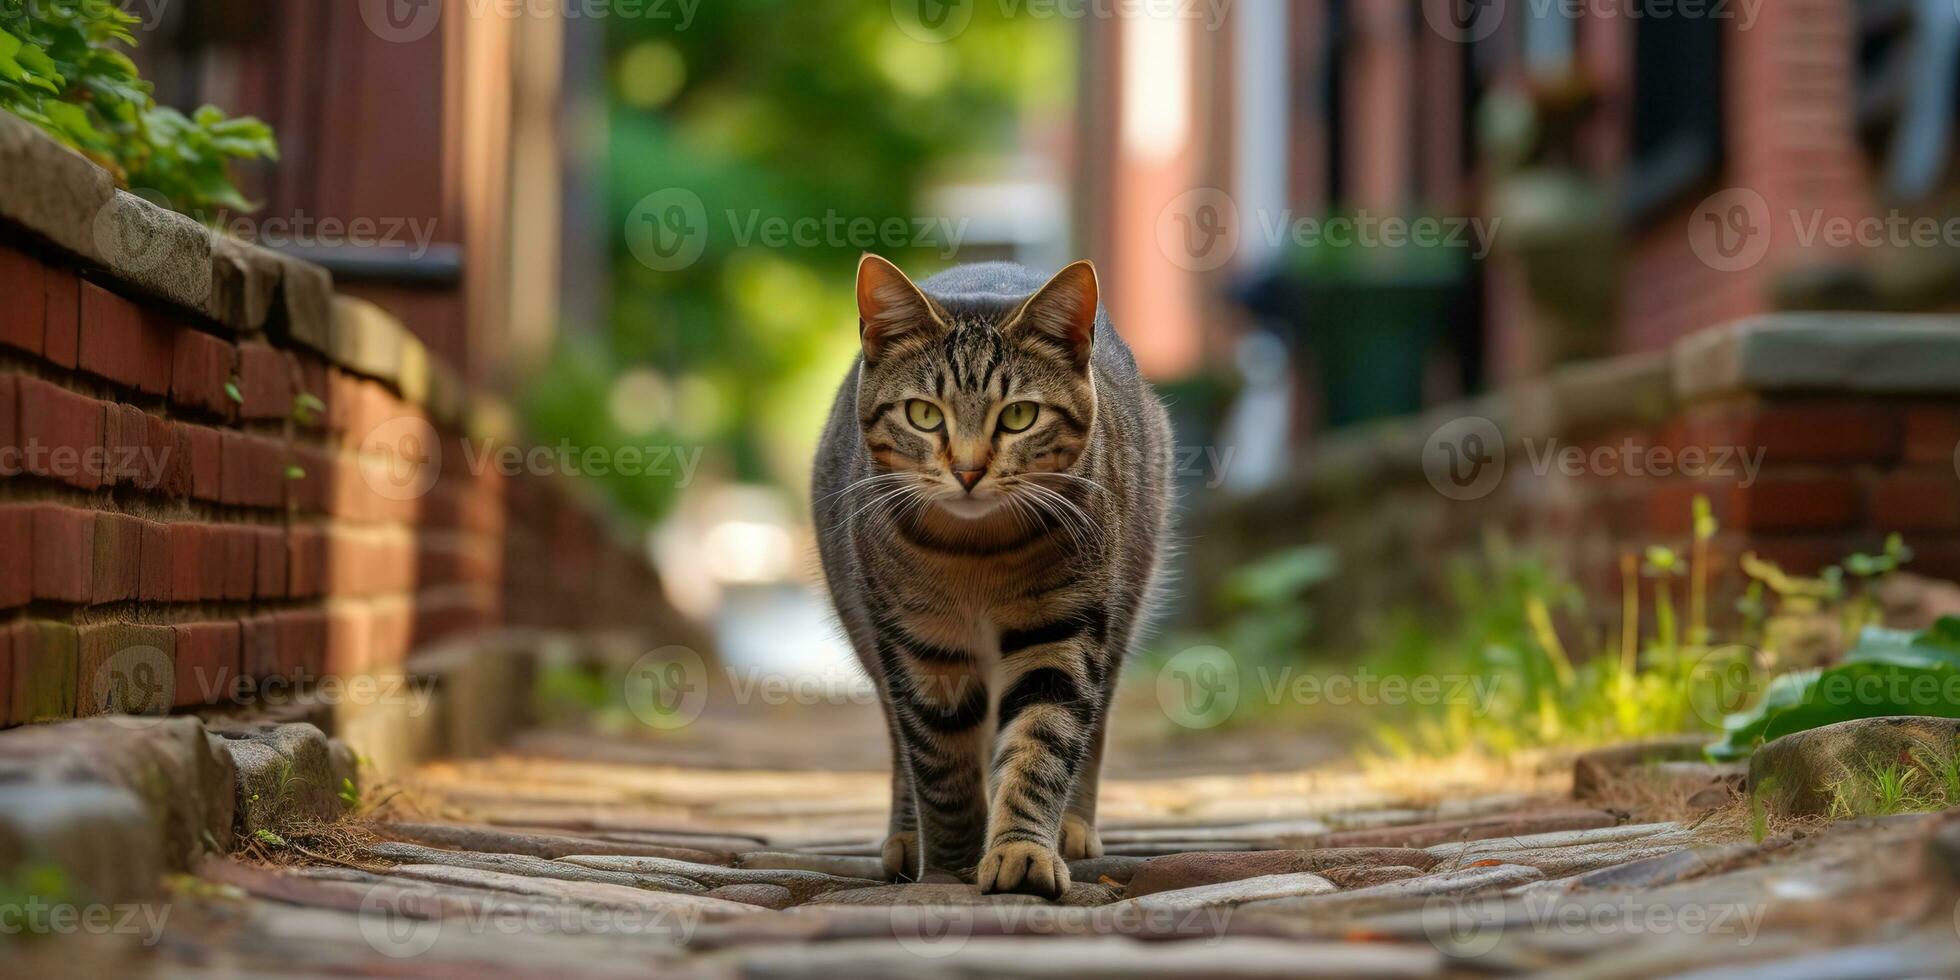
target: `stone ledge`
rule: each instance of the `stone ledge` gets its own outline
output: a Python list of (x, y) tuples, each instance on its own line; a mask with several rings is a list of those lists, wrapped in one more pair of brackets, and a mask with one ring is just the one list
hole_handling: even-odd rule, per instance
[(117, 187), (109, 173), (17, 117), (0, 110), (0, 210), (0, 217), (101, 268), (119, 285), (198, 314), (240, 335), (268, 331), (280, 340), (312, 350), (347, 369), (391, 384), (411, 403), (431, 408), (439, 419), (460, 424), (468, 413), (467, 387), (453, 366), (440, 363), (399, 320), (373, 304), (335, 294), (331, 274), (319, 266), (223, 235), (192, 219)]
[(1344, 499), (1375, 491), (1382, 481), (1421, 476), (1425, 442), (1441, 426), (1455, 419), (1490, 419), (1514, 448), (1526, 439), (1581, 438), (1622, 428), (1663, 425), (1689, 403), (1744, 393), (1834, 392), (1863, 395), (1960, 395), (1960, 316), (1849, 313), (1841, 314), (1775, 314), (1710, 328), (1681, 340), (1668, 350), (1631, 354), (1566, 366), (1493, 394), (1432, 409), (1421, 414), (1377, 421), (1325, 435), (1278, 485), (1254, 495), (1255, 500), (1294, 499), (1303, 489), (1308, 499)]
[(1522, 438), (1577, 437), (1628, 425), (1653, 425), (1666, 421), (1676, 409), (1672, 358), (1668, 352), (1647, 352), (1559, 367), (1542, 379), (1521, 384), (1510, 392), (1515, 424), (1507, 432), (1513, 442)]
[(1865, 313), (1821, 313), (1765, 315), (1701, 332), (1677, 342), (1672, 352), (1674, 388), (1683, 402), (1750, 392), (1818, 391), (1891, 395), (1960, 393), (1960, 317)]

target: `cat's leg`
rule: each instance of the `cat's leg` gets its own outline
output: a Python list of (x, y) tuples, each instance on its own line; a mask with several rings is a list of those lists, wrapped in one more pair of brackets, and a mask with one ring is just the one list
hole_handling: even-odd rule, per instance
[[(888, 823), (888, 833), (882, 847), (883, 869), (888, 880), (899, 881), (917, 880), (919, 864), (917, 805), (913, 791), (910, 766), (906, 758), (905, 747), (889, 697), (885, 696), (882, 700), (891, 748), (892, 780), (891, 806)], [(882, 695), (886, 686), (882, 683), (878, 686)]]
[(1100, 698), (1093, 706), (1092, 733), (1087, 756), (1077, 777), (1062, 820), (1059, 851), (1066, 861), (1102, 857), (1105, 849), (1096, 830), (1096, 822), (1100, 780), (1109, 730), (1109, 715), (1114, 702), (1121, 662), (1116, 660), (1098, 669)]
[(1023, 892), (1058, 898), (1071, 883), (1060, 849), (1064, 811), (1089, 760), (1095, 740), (1100, 688), (1089, 675), (1089, 665), (1100, 653), (1086, 635), (1080, 634), (1019, 647), (1013, 637), (1003, 636), (997, 728), (991, 770), (993, 792), (988, 821), (988, 850), (979, 867), (977, 881), (983, 892)]
[(1096, 830), (1096, 817), (1100, 778), (1108, 729), (1109, 696), (1106, 689), (1103, 701), (1099, 706), (1093, 723), (1088, 754), (1078, 774), (1061, 822), (1058, 851), (1065, 860), (1078, 860), (1103, 856), (1104, 849)]
[(893, 677), (889, 695), (912, 797), (916, 801), (918, 865), (913, 878), (931, 869), (962, 875), (979, 861), (987, 818), (983, 771), (989, 702), (986, 686), (971, 657), (900, 640), (893, 644), (904, 668)]

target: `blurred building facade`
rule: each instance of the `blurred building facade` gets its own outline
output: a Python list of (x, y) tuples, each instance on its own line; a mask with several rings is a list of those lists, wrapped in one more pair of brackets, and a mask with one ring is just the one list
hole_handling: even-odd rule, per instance
[[(1246, 327), (1262, 324), (1289, 339), (1303, 396), (1296, 433), (1431, 406), (1535, 376), (1560, 363), (1664, 348), (1683, 336), (1745, 316), (1785, 309), (1939, 310), (1953, 305), (1951, 145), (1960, 18), (1943, 0), (1778, 0), (1769, 3), (1569, 2), (1562, 0), (1291, 0), (1229, 4), (1214, 24), (1201, 12), (1092, 20), (1086, 27), (1077, 224), (1106, 269), (1111, 304), (1148, 370), (1165, 379), (1225, 363)], [(1450, 240), (1430, 249), (1378, 244), (1329, 249), (1333, 217), (1363, 236), (1389, 218), (1428, 220)], [(1358, 375), (1377, 396), (1329, 389)], [(1938, 228), (1939, 248), (1910, 240)]]
[(162, 103), (187, 108), (209, 103), (270, 122), (281, 139), (282, 160), (240, 169), (247, 195), (263, 206), (231, 229), (245, 237), (325, 265), (345, 292), (375, 302), (411, 325), (432, 351), (460, 367), (476, 382), (506, 381), (505, 372), (548, 347), (560, 317), (561, 298), (602, 296), (605, 239), (590, 234), (590, 141), (568, 130), (577, 100), (595, 95), (593, 50), (603, 25), (589, 18), (474, 16), (464, 0), (399, 5), (335, 0), (201, 0), (159, 5), (139, 30), (135, 57)]

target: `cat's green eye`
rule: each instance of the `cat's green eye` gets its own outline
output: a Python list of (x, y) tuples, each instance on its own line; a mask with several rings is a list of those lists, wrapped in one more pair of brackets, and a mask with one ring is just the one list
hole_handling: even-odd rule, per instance
[(1032, 426), (1038, 416), (1038, 404), (1028, 401), (1022, 401), (1009, 404), (1002, 409), (999, 418), (999, 425), (1002, 430), (1008, 432), (1021, 432)]
[(938, 430), (943, 427), (944, 419), (943, 413), (939, 407), (928, 402), (920, 400), (912, 400), (907, 403), (906, 410), (908, 421), (918, 429), (929, 432)]

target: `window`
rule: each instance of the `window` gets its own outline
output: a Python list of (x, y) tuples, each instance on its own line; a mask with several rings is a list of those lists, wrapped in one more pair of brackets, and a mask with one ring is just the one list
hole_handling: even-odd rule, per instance
[[(1629, 216), (1636, 221), (1650, 216), (1690, 194), (1720, 173), (1723, 155), (1723, 20), (1711, 17), (1645, 16), (1635, 26), (1632, 165), (1628, 187)], [(1667, 0), (1644, 0), (1649, 5)]]

